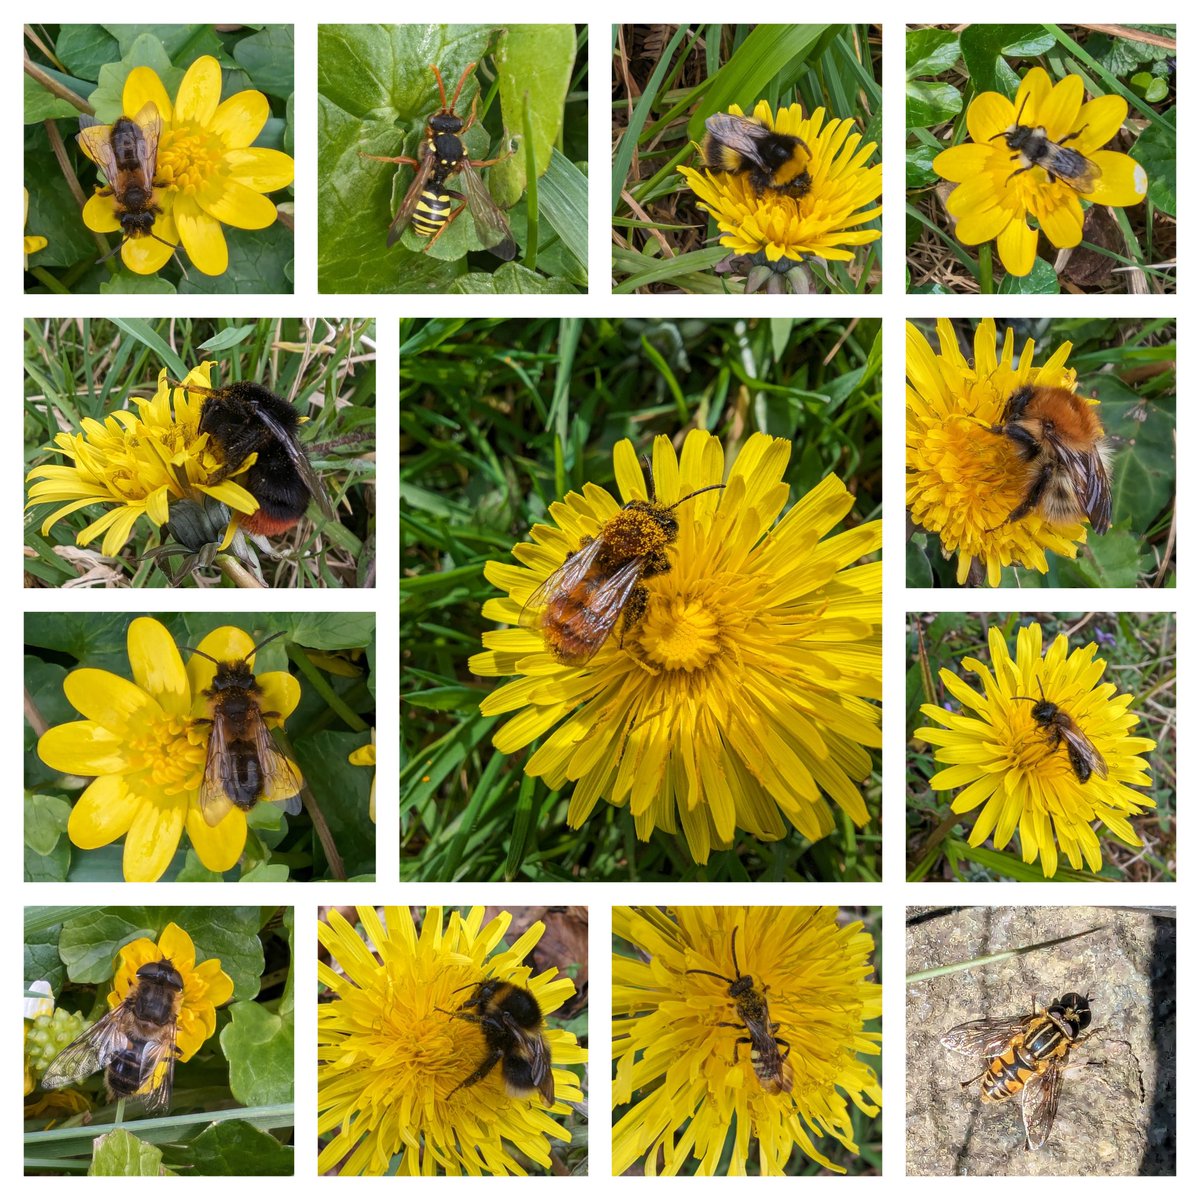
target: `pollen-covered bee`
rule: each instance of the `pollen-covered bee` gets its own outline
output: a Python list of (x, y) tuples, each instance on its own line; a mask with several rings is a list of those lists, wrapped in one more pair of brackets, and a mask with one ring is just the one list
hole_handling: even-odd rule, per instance
[(666, 550), (678, 539), (679, 523), (671, 510), (701, 493), (724, 488), (724, 484), (702, 487), (667, 506), (656, 501), (650, 476), (650, 500), (632, 500), (607, 521), (596, 537), (585, 537), (579, 548), (530, 595), (519, 617), (519, 626), (540, 633), (550, 654), (563, 665), (579, 666), (587, 663), (602, 646), (623, 614), (622, 639), (640, 621), (648, 606), (649, 594), (642, 580), (667, 573), (672, 566)]
[(530, 991), (515, 984), (490, 978), (455, 991), (473, 989), (473, 993), (451, 1016), (480, 1026), (488, 1051), (476, 1069), (447, 1094), (447, 1099), (461, 1089), (470, 1087), (484, 1080), (499, 1062), (508, 1095), (523, 1099), (539, 1093), (547, 1107), (555, 1102), (555, 1087), (549, 1047), (543, 1035), (543, 1016), (538, 1002)]
[(717, 112), (705, 120), (706, 133), (701, 145), (702, 158), (707, 169), (734, 174), (745, 173), (758, 194), (770, 189), (797, 198), (804, 196), (811, 189), (811, 178), (807, 169), (812, 153), (800, 137), (773, 131), (758, 119)]
[(1110, 450), (1094, 406), (1065, 388), (1024, 386), (1013, 392), (1006, 402), (999, 423), (990, 427), (992, 433), (1009, 438), (1029, 472), (1026, 494), (1005, 520), (1005, 525), (1037, 510), (1047, 521), (1061, 523), (1077, 521), (1087, 516), (1097, 534), (1104, 534), (1111, 526), (1112, 498), (1109, 468)]
[(258, 801), (279, 803), (286, 813), (296, 815), (302, 810), (300, 794), (302, 782), (286, 757), (280, 752), (265, 721), (281, 714), (261, 710), (262, 687), (257, 682), (250, 660), (264, 646), (284, 634), (279, 631), (256, 645), (245, 658), (221, 662), (201, 650), (191, 650), (217, 666), (211, 685), (205, 692), (211, 717), (197, 719), (196, 723), (210, 725), (205, 768), (199, 792), (199, 803), (207, 824), (216, 826), (234, 806), (248, 813)]
[[(1011, 157), (1022, 164), (1008, 176), (1009, 180), (1036, 167), (1042, 167), (1052, 183), (1060, 179), (1081, 194), (1086, 195), (1093, 191), (1101, 175), (1100, 168), (1078, 151), (1048, 138), (1044, 127), (1021, 125), (1021, 115), (1030, 96), (1026, 92), (1013, 125), (1006, 130), (992, 136), (992, 140), (1003, 137), (1007, 147), (1015, 152)], [(1063, 138), (1064, 143), (1077, 138), (1083, 133), (1085, 126)]]
[(943, 1046), (964, 1055), (983, 1058), (985, 1066), (982, 1074), (962, 1083), (964, 1090), (979, 1079), (981, 1098), (985, 1103), (1000, 1102), (1022, 1095), (1022, 1111), (1028, 1146), (1039, 1149), (1047, 1139), (1056, 1114), (1063, 1075), (1070, 1051), (1092, 1036), (1080, 1034), (1092, 1021), (1088, 997), (1069, 992), (1044, 1009), (1011, 1017), (975, 1020), (952, 1028), (940, 1038)]
[(1086, 783), (1094, 773), (1102, 779), (1107, 779), (1108, 770), (1104, 759), (1071, 717), (1059, 706), (1046, 698), (1040, 677), (1038, 683), (1041, 698), (1014, 695), (1013, 699), (1028, 700), (1033, 703), (1032, 718), (1045, 733), (1051, 753), (1055, 753), (1061, 743), (1065, 742), (1070, 765), (1080, 783)]
[(166, 958), (142, 965), (136, 972), (136, 980), (126, 997), (56, 1056), (43, 1076), (41, 1085), (44, 1090), (58, 1090), (103, 1069), (109, 1100), (133, 1099), (149, 1114), (166, 1112), (170, 1106), (175, 1061), (179, 1053), (176, 1042), (177, 1022), (183, 994), (183, 980), (178, 970)]
[(766, 996), (767, 987), (757, 988), (752, 976), (741, 973), (736, 954), (737, 926), (731, 934), (731, 953), (733, 961), (734, 978), (703, 969), (690, 969), (685, 973), (707, 975), (729, 983), (728, 994), (733, 1001), (740, 1023), (716, 1022), (719, 1027), (745, 1029), (749, 1036), (736, 1038), (734, 1053), (734, 1065), (737, 1060), (737, 1047), (743, 1044), (750, 1045), (750, 1058), (756, 1076), (764, 1091), (770, 1094), (790, 1093), (793, 1085), (793, 1070), (788, 1060), (790, 1043), (774, 1036), (781, 1024), (771, 1021)]
[[(416, 173), (389, 228), (387, 246), (392, 246), (410, 225), (420, 235), (429, 239), (422, 252), (427, 252), (447, 230), (455, 219), (469, 206), (479, 240), (495, 257), (509, 261), (516, 256), (516, 246), (507, 222), (477, 172), (502, 161), (507, 155), (485, 160), (471, 160), (461, 139), (475, 122), (476, 96), (466, 123), (454, 111), (464, 85), (476, 64), (471, 62), (463, 72), (451, 101), (447, 104), (445, 88), (439, 68), (431, 64), (438, 86), (442, 107), (428, 119), (419, 159), (361, 154), (364, 158), (416, 167)], [(467, 196), (447, 188), (447, 181), (457, 173), (466, 183)], [(451, 200), (459, 202), (452, 208)]]

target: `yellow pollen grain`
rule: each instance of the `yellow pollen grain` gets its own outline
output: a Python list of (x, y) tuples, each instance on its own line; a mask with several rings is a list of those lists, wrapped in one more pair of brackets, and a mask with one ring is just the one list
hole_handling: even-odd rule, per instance
[(201, 127), (192, 125), (172, 130), (160, 145), (156, 171), (156, 182), (162, 186), (170, 187), (182, 192), (193, 193), (225, 170), (223, 163), (225, 147), (221, 140)]
[(152, 781), (168, 794), (190, 789), (198, 784), (197, 776), (204, 763), (205, 749), (192, 743), (188, 736), (190, 721), (177, 717), (164, 717), (159, 719), (145, 721), (129, 738), (127, 749), (138, 771), (147, 772)]

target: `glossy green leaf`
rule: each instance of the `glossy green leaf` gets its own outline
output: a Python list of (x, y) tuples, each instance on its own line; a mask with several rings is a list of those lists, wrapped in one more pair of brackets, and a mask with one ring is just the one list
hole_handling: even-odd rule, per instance
[(1006, 61), (1006, 57), (1029, 58), (1044, 54), (1055, 45), (1055, 37), (1039, 25), (995, 24), (971, 24), (964, 29), (960, 38), (961, 51), (975, 95), (989, 90), (1011, 95), (1016, 74)]
[(281, 1144), (276, 1138), (245, 1121), (233, 1120), (213, 1123), (188, 1146), (191, 1173), (202, 1176), (270, 1176), (291, 1175), (294, 1171), (294, 1153), (292, 1148)]
[(911, 30), (906, 37), (906, 74), (909, 79), (921, 76), (936, 76), (952, 68), (959, 58), (959, 36), (953, 31), (934, 28)]
[(1132, 148), (1130, 155), (1146, 169), (1148, 184), (1148, 197), (1157, 208), (1172, 216), (1177, 215), (1176, 162), (1177, 139), (1175, 129), (1176, 112), (1173, 108), (1164, 118), (1162, 123), (1148, 125)]
[(918, 81), (909, 81), (906, 85), (906, 116), (908, 128), (926, 128), (946, 122), (956, 116), (962, 110), (962, 97), (956, 88), (949, 84)]
[(36, 854), (47, 855), (53, 851), (59, 840), (65, 833), (71, 805), (63, 799), (54, 796), (34, 794), (26, 794), (24, 801), (24, 838), (26, 846)]
[(1051, 263), (1039, 257), (1035, 259), (1034, 266), (1026, 276), (1006, 276), (997, 290), (999, 294), (1007, 295), (1012, 294), (1058, 294), (1060, 290), (1059, 279)]
[(118, 1129), (97, 1139), (94, 1146), (93, 1158), (87, 1172), (88, 1176), (157, 1177), (173, 1173), (162, 1166), (163, 1151), (157, 1147), (141, 1140), (124, 1129)]
[(231, 1022), (222, 1029), (220, 1037), (221, 1047), (229, 1063), (230, 1090), (241, 1103), (251, 1106), (287, 1103), (293, 1099), (294, 1059), (294, 1031), (292, 1018), (279, 1016), (258, 1003), (247, 1001), (230, 1006)]

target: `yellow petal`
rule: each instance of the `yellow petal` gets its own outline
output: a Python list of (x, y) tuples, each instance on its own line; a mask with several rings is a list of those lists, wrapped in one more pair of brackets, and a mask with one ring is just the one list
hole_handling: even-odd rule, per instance
[(223, 873), (233, 868), (244, 851), (247, 833), (245, 812), (235, 807), (231, 808), (216, 826), (208, 825), (198, 805), (193, 804), (187, 810), (187, 831), (191, 843), (202, 863), (208, 870)]
[(1023, 219), (1011, 220), (997, 239), (997, 249), (1004, 267), (1009, 274), (1016, 276), (1026, 276), (1032, 269), (1036, 259), (1037, 233), (1029, 227)]
[(1057, 206), (1041, 214), (1039, 220), (1041, 229), (1053, 245), (1060, 248), (1070, 248), (1078, 245), (1082, 239), (1083, 217), (1082, 207), (1076, 197), (1070, 196), (1066, 203)]
[(150, 67), (139, 66), (132, 69), (124, 82), (122, 97), (122, 108), (125, 115), (132, 117), (136, 116), (146, 103), (153, 103), (165, 123), (171, 122), (173, 115), (173, 107), (162, 81)]
[(249, 148), (251, 149), (229, 151), (224, 157), (230, 178), (257, 192), (270, 192), (290, 185), (294, 179), (294, 160), (288, 155), (270, 148)]
[(74, 805), (68, 819), (68, 834), (72, 843), (81, 849), (90, 850), (107, 845), (121, 837), (128, 831), (136, 814), (139, 800), (128, 788), (124, 777), (117, 774), (97, 777), (84, 791)]
[(258, 681), (263, 690), (263, 710), (267, 712), (277, 712), (284, 718), (290, 716), (295, 710), (299, 702), (301, 691), (298, 680), (286, 671), (265, 672), (258, 676)]
[(148, 236), (124, 240), (120, 256), (125, 265), (132, 271), (140, 275), (149, 275), (157, 273), (169, 262), (174, 251), (174, 247), (154, 238)]
[(155, 700), (134, 683), (108, 671), (92, 668), (81, 668), (68, 674), (64, 682), (64, 691), (69, 701), (82, 715), (117, 735), (130, 736), (145, 722), (161, 718), (161, 711)]
[(1006, 209), (996, 206), (970, 212), (959, 220), (954, 231), (957, 238), (966, 245), (978, 245), (996, 238), (1014, 219)]
[(120, 232), (120, 224), (116, 214), (112, 196), (105, 196), (96, 191), (85, 203), (82, 212), (82, 216), (85, 226), (94, 232), (105, 233)]
[(167, 868), (178, 847), (188, 806), (184, 795), (168, 797), (143, 793), (138, 797), (137, 810), (126, 838), (123, 857), (123, 872), (126, 882), (156, 882)]
[(1122, 97), (1114, 95), (1104, 95), (1087, 102), (1080, 111), (1077, 128), (1082, 130), (1079, 137), (1071, 141), (1070, 146), (1091, 158), (1092, 152), (1106, 145), (1118, 132), (1128, 115), (1128, 104)]
[(263, 229), (275, 222), (277, 211), (274, 203), (256, 191), (234, 180), (225, 180), (223, 187), (211, 189), (215, 194), (202, 196), (199, 201), (201, 208), (211, 217), (232, 227), (246, 229)]
[(135, 682), (158, 702), (165, 713), (182, 716), (190, 712), (192, 699), (190, 687), (180, 654), (174, 640), (165, 626), (154, 618), (138, 617), (130, 625), (127, 637), (127, 646), (131, 669)]
[(183, 974), (191, 973), (195, 964), (195, 948), (191, 937), (174, 922), (170, 922), (162, 931), (157, 946), (159, 953), (164, 957), (169, 958), (174, 966)]
[(175, 207), (175, 218), (182, 242), (192, 262), (202, 273), (214, 276), (222, 274), (228, 269), (228, 248), (219, 222), (200, 210), (191, 197), (182, 197)]
[(1097, 204), (1123, 207), (1140, 203), (1145, 197), (1148, 183), (1145, 169), (1130, 156), (1119, 152), (1099, 150), (1088, 156), (1102, 171), (1101, 179), (1088, 199)]
[(1006, 97), (996, 92), (986, 92), (979, 95), (968, 107), (967, 120), (968, 131), (974, 143), (991, 146), (999, 134), (1007, 130), (1015, 121), (1015, 110), (1012, 102)]
[(39, 739), (37, 748), (39, 756), (49, 767), (64, 774), (91, 776), (119, 773), (127, 768), (127, 761), (124, 751), (124, 736), (92, 721), (78, 721), (51, 727)]
[(215, 134), (231, 149), (241, 149), (251, 146), (262, 130), (270, 114), (268, 101), (263, 93), (253, 90), (248, 90), (233, 95), (219, 105), (209, 125), (210, 131)]
[(1047, 136), (1058, 142), (1079, 129), (1078, 120), (1084, 93), (1083, 81), (1078, 75), (1068, 74), (1053, 87), (1049, 95), (1038, 108), (1039, 123), (1045, 126)]
[(943, 178), (958, 183), (963, 183), (977, 176), (984, 171), (993, 158), (993, 147), (969, 142), (965, 142), (938, 153), (932, 163), (933, 170)]
[(215, 57), (204, 55), (194, 61), (188, 69), (178, 91), (174, 117), (175, 123), (194, 121), (203, 126), (208, 126), (213, 119), (219, 105), (222, 82), (220, 66)]

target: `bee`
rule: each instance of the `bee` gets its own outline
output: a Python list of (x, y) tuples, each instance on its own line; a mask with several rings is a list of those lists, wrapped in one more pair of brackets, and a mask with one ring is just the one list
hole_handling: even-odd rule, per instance
[(1045, 733), (1053, 754), (1061, 743), (1065, 741), (1070, 765), (1080, 783), (1087, 783), (1093, 773), (1103, 779), (1107, 778), (1108, 770), (1104, 759), (1070, 716), (1059, 706), (1046, 698), (1040, 677), (1037, 681), (1041, 695), (1040, 699), (1016, 695), (1012, 699), (1027, 700), (1033, 702), (1032, 717)]
[(41, 1085), (44, 1090), (58, 1090), (104, 1069), (108, 1100), (135, 1099), (148, 1114), (166, 1112), (170, 1105), (175, 1061), (179, 1054), (175, 1034), (183, 994), (183, 980), (178, 970), (166, 958), (142, 965), (137, 971), (135, 983), (123, 1001), (93, 1024), (54, 1059), (43, 1076)]
[(448, 1093), (447, 1099), (458, 1091), (481, 1082), (500, 1063), (507, 1093), (514, 1098), (527, 1098), (539, 1093), (547, 1107), (555, 1102), (555, 1087), (549, 1047), (542, 1033), (543, 1018), (539, 1003), (530, 991), (515, 984), (489, 978), (455, 990), (459, 992), (472, 988), (473, 993), (451, 1016), (480, 1026), (487, 1046), (487, 1054), (475, 1070)]
[[(1051, 182), (1061, 180), (1085, 196), (1093, 191), (1101, 175), (1100, 168), (1078, 151), (1048, 138), (1044, 127), (1021, 125), (1021, 115), (1030, 96), (1027, 92), (1016, 115), (1014, 124), (991, 139), (1004, 138), (1007, 147), (1015, 152), (1011, 157), (1013, 161), (1020, 161), (1022, 165), (1012, 172), (1008, 179), (1037, 167), (1044, 169)], [(1086, 125), (1062, 139), (1064, 143), (1079, 137)]]
[(123, 241), (106, 258), (117, 252), (126, 240), (149, 236), (175, 249), (174, 245), (153, 232), (154, 223), (161, 210), (155, 201), (154, 186), (158, 145), (162, 122), (156, 105), (149, 100), (133, 119), (122, 115), (110, 127), (87, 115), (79, 117), (80, 130), (76, 139), (84, 153), (100, 167), (108, 184), (98, 194), (113, 196)]
[(293, 405), (262, 385), (251, 381), (234, 381), (214, 390), (185, 381), (171, 385), (207, 397), (201, 409), (197, 432), (208, 435), (224, 465), (210, 482), (217, 483), (235, 473), (252, 452), (258, 456), (240, 480), (260, 504), (256, 513), (239, 517), (240, 524), (251, 533), (275, 537), (295, 527), (313, 499), (327, 520), (335, 520), (334, 508), (297, 435), (300, 418)]
[[(444, 84), (439, 68), (431, 64), (443, 106), (428, 119), (419, 158), (361, 155), (377, 161), (413, 166), (417, 170), (388, 231), (387, 246), (395, 245), (409, 224), (420, 235), (429, 239), (422, 252), (427, 252), (469, 204), (479, 240), (497, 259), (510, 260), (516, 256), (516, 246), (505, 218), (476, 171), (502, 161), (507, 155), (487, 160), (471, 160), (461, 139), (475, 122), (476, 96), (466, 123), (454, 111), (464, 85), (476, 64), (471, 62), (463, 72), (451, 101), (447, 104)], [(466, 183), (467, 196), (447, 187), (448, 180), (458, 173)]]
[(1045, 1009), (1034, 1007), (1035, 1012), (1004, 1018), (975, 1020), (955, 1027), (941, 1037), (942, 1046), (967, 1056), (981, 1056), (986, 1063), (982, 1074), (962, 1083), (964, 1089), (980, 1079), (981, 1099), (986, 1103), (1007, 1101), (1018, 1094), (1022, 1096), (1022, 1112), (1028, 1147), (1040, 1148), (1047, 1139), (1056, 1114), (1064, 1070), (1071, 1051), (1092, 1035), (1079, 1035), (1092, 1021), (1089, 997), (1068, 992)]
[(811, 189), (811, 178), (807, 169), (812, 154), (806, 144), (798, 137), (773, 131), (759, 120), (726, 113), (716, 113), (705, 120), (706, 133), (700, 148), (705, 167), (711, 170), (736, 174), (745, 173), (758, 194), (770, 189), (799, 199)]
[(204, 693), (212, 716), (195, 721), (211, 727), (198, 803), (209, 826), (216, 826), (234, 806), (248, 813), (259, 800), (279, 803), (287, 814), (295, 815), (301, 811), (301, 780), (276, 745), (265, 720), (280, 716), (275, 712), (263, 712), (260, 703), (262, 692), (249, 661), (263, 646), (283, 635), (282, 631), (260, 641), (243, 660), (220, 661), (202, 651), (188, 648), (217, 666), (211, 685)]
[(766, 996), (766, 984), (761, 990), (755, 987), (753, 976), (741, 973), (736, 954), (737, 926), (731, 934), (731, 951), (735, 978), (730, 978), (704, 969), (688, 969), (687, 974), (705, 974), (729, 983), (728, 994), (733, 1001), (740, 1023), (717, 1022), (718, 1027), (745, 1028), (749, 1035), (735, 1040), (734, 1065), (737, 1061), (737, 1046), (746, 1044), (751, 1047), (750, 1058), (756, 1076), (764, 1091), (772, 1095), (791, 1092), (793, 1084), (793, 1070), (789, 1061), (790, 1043), (774, 1036), (781, 1024), (771, 1021)]
[(702, 492), (724, 488), (724, 484), (705, 486), (666, 506), (654, 499), (653, 478), (649, 477), (650, 500), (632, 500), (608, 520), (595, 538), (585, 536), (579, 548), (529, 596), (518, 619), (519, 626), (542, 634), (548, 651), (563, 665), (585, 665), (601, 647), (623, 614), (622, 639), (640, 621), (648, 606), (649, 594), (642, 581), (669, 572), (671, 564), (666, 551), (678, 538), (679, 523), (671, 510)]
[(1023, 387), (1018, 389), (1007, 399), (999, 423), (990, 427), (991, 432), (1008, 438), (1030, 470), (1027, 493), (1002, 524), (1018, 520), (1036, 510), (1050, 522), (1071, 522), (1087, 517), (1098, 534), (1104, 534), (1111, 526), (1112, 499), (1109, 463), (1111, 452), (1093, 405), (1063, 387)]

